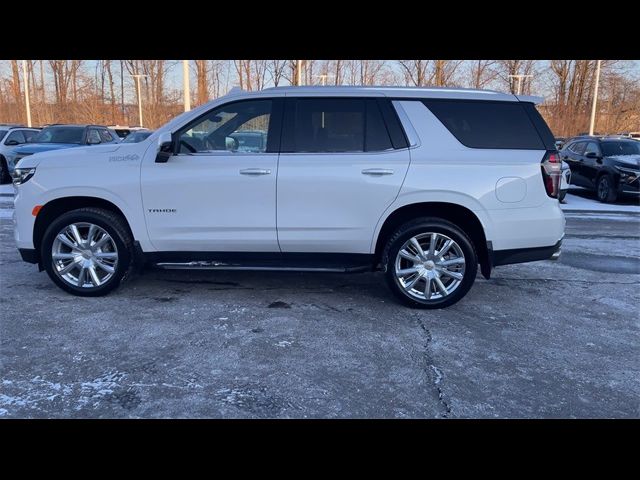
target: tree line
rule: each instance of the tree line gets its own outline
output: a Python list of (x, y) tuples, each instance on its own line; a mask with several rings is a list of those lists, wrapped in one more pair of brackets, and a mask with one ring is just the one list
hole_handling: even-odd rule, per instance
[[(513, 75), (531, 75), (520, 83), (521, 94), (542, 96), (546, 99), (539, 108), (555, 134), (559, 136), (570, 136), (588, 130), (589, 118), (595, 86), (595, 60), (401, 60), (393, 61), (371, 60), (190, 60), (191, 105), (198, 105), (223, 95), (235, 86), (248, 90), (259, 90), (270, 86), (295, 85), (299, 76), (303, 85), (396, 85), (479, 88), (516, 93), (519, 86)], [(133, 75), (140, 75), (140, 89), (145, 126), (156, 128), (183, 110), (181, 61), (159, 60), (36, 60), (26, 61), (26, 77), (20, 60), (0, 61), (0, 123), (26, 123), (24, 88), (29, 89), (33, 125), (60, 123), (138, 124), (138, 99)], [(596, 131), (603, 133), (615, 133), (640, 130), (640, 85), (637, 61), (602, 60)]]

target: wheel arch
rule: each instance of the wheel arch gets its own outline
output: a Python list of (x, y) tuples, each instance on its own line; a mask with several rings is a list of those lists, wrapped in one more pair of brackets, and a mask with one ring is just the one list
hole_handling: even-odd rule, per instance
[(374, 261), (376, 265), (381, 261), (383, 250), (388, 239), (399, 226), (413, 219), (420, 217), (437, 217), (449, 221), (459, 227), (469, 236), (475, 247), (483, 276), (489, 279), (492, 266), (490, 253), (488, 246), (485, 226), (476, 213), (467, 207), (456, 203), (428, 201), (411, 203), (400, 206), (389, 213), (380, 226), (375, 238)]
[(88, 196), (68, 196), (66, 197), (60, 197), (49, 201), (41, 207), (38, 213), (34, 224), (33, 233), (33, 244), (36, 252), (40, 252), (41, 244), (42, 240), (47, 228), (53, 220), (63, 214), (73, 210), (89, 207), (100, 208), (114, 212), (122, 217), (131, 235), (135, 239), (130, 223), (122, 209), (112, 202), (103, 198)]

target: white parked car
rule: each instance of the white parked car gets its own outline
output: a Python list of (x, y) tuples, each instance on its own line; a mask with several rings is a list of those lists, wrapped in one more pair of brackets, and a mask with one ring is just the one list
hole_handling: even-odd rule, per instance
[[(23, 159), (15, 173), (15, 238), (23, 260), (39, 264), (58, 286), (70, 293), (85, 296), (102, 295), (116, 288), (138, 263), (152, 263), (164, 268), (350, 271), (382, 270), (393, 293), (409, 307), (442, 308), (461, 300), (474, 283), (478, 267), (487, 279), (498, 265), (547, 259), (557, 256), (566, 224), (558, 203), (560, 164), (551, 132), (534, 106), (538, 98), (467, 89), (342, 87), (279, 87), (256, 92), (234, 92), (177, 117), (139, 143), (98, 146), (37, 154)], [(267, 136), (252, 149), (241, 149), (245, 131)]]

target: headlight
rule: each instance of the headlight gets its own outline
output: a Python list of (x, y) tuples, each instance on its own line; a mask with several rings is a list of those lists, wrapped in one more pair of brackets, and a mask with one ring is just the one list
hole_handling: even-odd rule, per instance
[(617, 166), (615, 166), (616, 169), (623, 174), (637, 176), (640, 174), (640, 171), (628, 168)]
[(20, 185), (26, 182), (35, 174), (36, 168), (15, 168), (13, 175), (13, 185)]

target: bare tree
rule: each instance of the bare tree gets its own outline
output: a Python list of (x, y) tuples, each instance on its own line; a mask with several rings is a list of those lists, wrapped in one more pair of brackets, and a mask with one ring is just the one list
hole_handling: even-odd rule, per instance
[(205, 103), (209, 100), (209, 81), (210, 65), (207, 60), (195, 60), (196, 74), (197, 93), (196, 104), (199, 105)]
[(405, 84), (416, 86), (425, 86), (428, 78), (429, 60), (401, 60), (397, 62), (404, 74)]
[(287, 60), (269, 60), (267, 67), (267, 71), (269, 72), (271, 80), (276, 88), (284, 78), (284, 73), (287, 66)]

